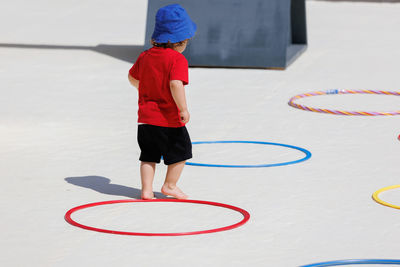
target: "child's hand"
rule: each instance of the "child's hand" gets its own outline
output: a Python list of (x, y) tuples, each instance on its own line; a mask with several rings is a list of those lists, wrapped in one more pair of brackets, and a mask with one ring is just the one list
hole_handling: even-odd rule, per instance
[(185, 89), (182, 81), (180, 80), (171, 80), (170, 83), (170, 88), (172, 96), (177, 106), (177, 107), (180, 111), (179, 115), (182, 123), (186, 123), (190, 120), (190, 115), (188, 111), (186, 102)]
[(186, 123), (184, 124), (188, 123), (190, 119), (190, 115), (188, 111), (186, 110), (184, 110), (180, 112), (180, 116), (182, 123)]

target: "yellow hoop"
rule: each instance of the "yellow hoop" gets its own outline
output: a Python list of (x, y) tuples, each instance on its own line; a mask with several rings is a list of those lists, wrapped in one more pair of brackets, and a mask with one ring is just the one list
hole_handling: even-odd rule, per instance
[(378, 203), (382, 205), (397, 209), (400, 209), (400, 206), (388, 203), (382, 200), (378, 197), (379, 194), (385, 191), (391, 190), (392, 189), (399, 188), (400, 186), (400, 185), (392, 185), (394, 186), (390, 186), (380, 189), (374, 193), (373, 192), (372, 198)]

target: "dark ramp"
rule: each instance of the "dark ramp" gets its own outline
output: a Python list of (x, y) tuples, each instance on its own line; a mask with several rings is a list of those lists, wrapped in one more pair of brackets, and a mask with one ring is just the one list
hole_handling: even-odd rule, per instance
[[(277, 68), (285, 68), (297, 58), (305, 50), (307, 45), (305, 0), (203, 0), (199, 1), (187, 0), (175, 0), (174, 2), (183, 6), (198, 26), (197, 33), (184, 53), (188, 59), (191, 66), (217, 67)], [(150, 47), (149, 41), (154, 28), (156, 11), (161, 7), (171, 3), (167, 0), (149, 0), (146, 30), (146, 48)]]

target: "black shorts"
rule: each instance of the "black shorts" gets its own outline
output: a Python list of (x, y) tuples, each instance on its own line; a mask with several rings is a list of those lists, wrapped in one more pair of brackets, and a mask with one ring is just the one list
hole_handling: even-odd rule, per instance
[(187, 130), (185, 126), (177, 128), (164, 127), (145, 124), (138, 125), (138, 135), (137, 135), (139, 146), (141, 150), (139, 161), (160, 163), (161, 156), (163, 157), (164, 163), (168, 165), (183, 161), (192, 158), (192, 144)]

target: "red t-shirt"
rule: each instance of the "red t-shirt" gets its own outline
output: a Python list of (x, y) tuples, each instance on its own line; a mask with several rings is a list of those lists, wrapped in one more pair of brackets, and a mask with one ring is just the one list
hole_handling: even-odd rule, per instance
[(170, 80), (181, 80), (184, 85), (188, 84), (188, 63), (185, 57), (181, 53), (169, 48), (154, 47), (146, 51), (142, 52), (135, 63), (132, 67), (129, 72), (131, 76), (139, 81), (139, 99), (138, 122), (153, 125), (167, 127), (181, 127), (186, 125), (180, 121), (179, 110), (172, 96), (170, 89)]

